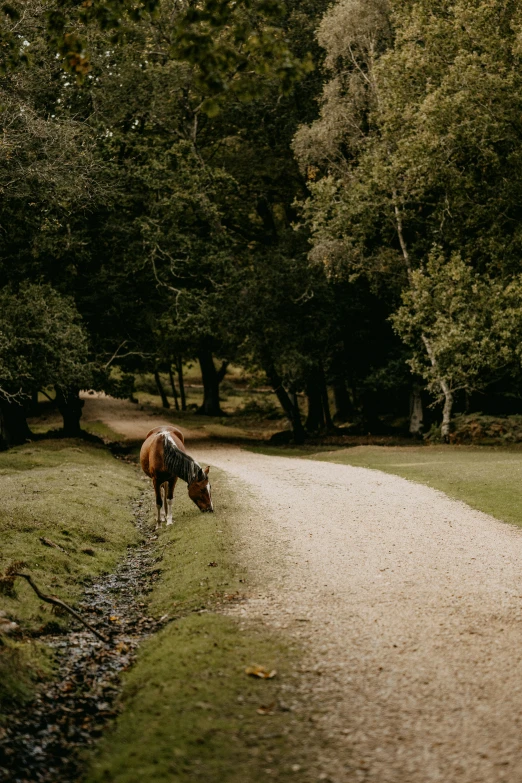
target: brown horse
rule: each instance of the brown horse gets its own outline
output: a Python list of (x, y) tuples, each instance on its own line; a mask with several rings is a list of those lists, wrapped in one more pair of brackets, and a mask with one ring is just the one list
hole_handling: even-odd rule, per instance
[(189, 496), (201, 511), (213, 512), (210, 483), (208, 478), (209, 466), (204, 471), (197, 462), (187, 454), (184, 443), (184, 436), (180, 430), (172, 426), (165, 425), (154, 429), (149, 432), (141, 448), (140, 457), (141, 466), (144, 472), (152, 479), (156, 498), (157, 512), (157, 526), (161, 524), (162, 519), (161, 514), (163, 507), (163, 514), (167, 525), (172, 524), (172, 508), (174, 488), (179, 477), (187, 483)]

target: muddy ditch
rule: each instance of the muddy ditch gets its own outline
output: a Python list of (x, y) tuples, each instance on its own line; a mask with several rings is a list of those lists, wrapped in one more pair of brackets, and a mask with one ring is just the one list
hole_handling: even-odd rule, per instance
[(75, 620), (66, 633), (39, 637), (54, 650), (57, 668), (55, 680), (42, 686), (33, 702), (11, 713), (5, 726), (0, 728), (0, 779), (5, 783), (72, 783), (81, 777), (81, 751), (93, 744), (103, 731), (105, 724), (117, 714), (117, 700), (120, 690), (120, 675), (133, 664), (139, 643), (158, 630), (166, 619), (156, 620), (147, 615), (144, 599), (159, 575), (158, 564), (163, 557), (157, 548), (157, 537), (147, 525), (147, 506), (143, 496), (134, 503), (133, 510), (136, 524), (143, 538), (140, 546), (132, 548), (114, 573), (103, 575), (86, 585), (82, 601), (77, 605), (78, 611), (104, 635), (110, 638), (110, 644), (103, 643)]

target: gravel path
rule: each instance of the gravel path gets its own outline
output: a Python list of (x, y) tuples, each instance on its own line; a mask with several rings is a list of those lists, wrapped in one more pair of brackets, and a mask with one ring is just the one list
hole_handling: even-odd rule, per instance
[[(82, 420), (87, 422), (102, 421), (110, 428), (125, 438), (131, 440), (143, 440), (151, 429), (163, 423), (171, 424), (169, 421), (165, 422), (163, 410), (147, 406), (140, 406), (125, 400), (113, 398), (101, 392), (81, 393), (84, 404)], [(208, 438), (208, 434), (202, 427), (199, 429), (180, 426), (185, 435), (192, 442)], [(61, 426), (59, 417), (57, 417), (57, 426)]]
[(319, 753), (323, 779), (339, 782), (358, 780), (386, 783), (489, 783), (522, 781), (522, 533), (427, 487), (376, 471), (315, 461), (263, 456), (232, 449), (207, 449), (209, 460), (233, 477), (250, 510), (238, 538), (259, 587), (240, 611), (249, 619), (260, 620), (299, 639), (308, 656), (306, 683), (310, 690), (311, 737), (327, 739)]

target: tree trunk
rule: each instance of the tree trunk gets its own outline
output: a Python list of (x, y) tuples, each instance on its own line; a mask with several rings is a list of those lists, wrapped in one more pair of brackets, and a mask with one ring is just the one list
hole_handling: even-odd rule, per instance
[(5, 422), (4, 415), (1, 403), (0, 404), (0, 451), (6, 451), (9, 447), (9, 435), (7, 427)]
[(328, 390), (324, 370), (321, 366), (320, 373), (321, 393), (325, 424), (327, 431), (331, 431), (335, 429), (332, 418), (330, 408)]
[(335, 421), (345, 422), (353, 417), (354, 411), (351, 399), (348, 391), (345, 382), (341, 380), (337, 380), (333, 385), (335, 408)]
[(308, 403), (308, 412), (305, 424), (306, 430), (311, 433), (316, 433), (322, 431), (325, 426), (325, 421), (323, 405), (322, 391), (318, 373), (314, 372), (309, 378), (306, 385), (306, 392)]
[(224, 361), (219, 371), (215, 368), (213, 357), (210, 351), (206, 350), (200, 352), (198, 355), (202, 376), (204, 391), (203, 403), (198, 410), (198, 413), (211, 416), (223, 416), (224, 414), (220, 407), (219, 392), (219, 386), (221, 381), (225, 376), (228, 363)]
[(176, 360), (176, 366), (177, 370), (181, 401), (181, 411), (187, 411), (186, 400), (183, 372), (183, 365), (182, 358), (178, 357)]
[(424, 425), (423, 414), (422, 396), (421, 395), (422, 388), (420, 384), (414, 381), (410, 396), (410, 409), (409, 434), (415, 437), (420, 437), (422, 434)]
[(454, 400), (452, 391), (448, 383), (444, 378), (440, 378), (438, 371), (438, 363), (430, 342), (427, 337), (423, 333), (422, 339), (432, 366), (436, 370), (438, 375), (438, 382), (444, 395), (443, 418), (441, 429), (441, 435), (444, 442), (449, 442), (449, 438), (451, 427), (451, 420), (453, 404)]
[(161, 398), (163, 408), (169, 409), (170, 405), (159, 375), (158, 369), (154, 369), (154, 376), (159, 394)]
[(444, 395), (443, 418), (441, 428), (441, 435), (444, 442), (448, 443), (451, 429), (451, 423), (453, 403), (454, 401), (452, 392), (447, 382), (442, 380), (440, 383)]
[(308, 432), (319, 432), (327, 430), (332, 431), (334, 427), (329, 406), (328, 393), (323, 367), (316, 367), (309, 377), (306, 387), (306, 391), (308, 399), (308, 414), (305, 426)]
[(38, 412), (38, 389), (37, 391), (33, 391), (31, 397), (31, 411), (30, 409), (31, 415), (37, 416)]
[(283, 386), (282, 381), (271, 361), (265, 360), (263, 366), (269, 382), (277, 396), (280, 403), (291, 424), (293, 433), (293, 437), (295, 444), (301, 444), (305, 442), (306, 436), (305, 430), (302, 424), (301, 417), (298, 405), (293, 403), (289, 395)]
[(0, 399), (0, 450), (5, 450), (15, 445), (20, 445), (32, 438), (32, 434), (28, 426), (26, 419), (26, 408), (25, 404), (17, 404), (17, 402)]
[(172, 367), (169, 363), (169, 369), (168, 369), (171, 386), (176, 410), (179, 411), (179, 398), (177, 390), (175, 385), (174, 378), (172, 371)]
[(82, 432), (80, 422), (84, 401), (79, 398), (79, 389), (75, 387), (65, 387), (55, 386), (56, 396), (56, 400), (59, 411), (63, 419), (63, 433), (65, 437), (82, 437)]

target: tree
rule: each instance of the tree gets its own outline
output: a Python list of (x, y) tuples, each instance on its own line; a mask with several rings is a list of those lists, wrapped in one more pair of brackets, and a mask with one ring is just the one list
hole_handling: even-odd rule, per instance
[[(117, 9), (118, 2), (60, 3), (64, 35), (74, 28), (89, 55), (89, 70), (77, 81), (69, 77), (49, 47), (51, 21), (37, 0), (31, 0), (17, 30), (29, 43), (30, 65), (9, 70), (1, 86), (12, 105), (12, 128), (19, 125), (13, 96), (20, 88), (32, 118), (21, 136), (23, 190), (11, 191), (0, 209), (3, 274), (16, 286), (24, 279), (49, 281), (59, 292), (72, 296), (89, 332), (93, 362), (108, 369), (116, 364), (125, 371), (170, 369), (175, 357), (199, 358), (205, 387), (202, 411), (220, 415), (219, 383), (228, 361), (237, 356), (264, 368), (300, 439), (304, 433), (295, 394), (305, 391), (308, 401), (307, 428), (315, 432), (332, 426), (327, 384), (334, 384), (340, 406), (350, 404), (365, 426), (375, 419), (376, 379), (384, 377), (385, 347), (394, 339), (385, 321), (388, 312), (370, 287), (391, 290), (390, 301), (400, 301), (396, 269), (381, 283), (352, 280), (353, 270), (338, 276), (330, 263), (308, 267), (309, 228), (294, 229), (297, 200), (306, 198), (306, 180), (289, 150), (298, 123), (311, 123), (316, 115), (315, 98), (321, 82), (321, 72), (309, 72), (307, 50), (322, 60), (312, 35), (317, 18), (325, 11), (325, 0), (286, 1), (284, 16), (264, 2), (188, 4), (183, 10), (170, 1), (133, 4), (138, 13), (104, 18), (99, 9)], [(368, 123), (376, 97), (363, 78), (367, 97), (361, 116)], [(311, 223), (316, 261), (323, 261), (316, 224)], [(382, 54), (390, 34), (383, 29), (377, 54)], [(9, 177), (12, 159), (6, 154), (6, 188), (13, 186)], [(370, 44), (356, 51), (370, 63)], [(315, 169), (307, 164), (303, 170), (312, 183)], [(316, 196), (322, 183), (328, 190), (328, 178), (318, 178)], [(388, 254), (395, 264), (398, 248)]]
[[(26, 133), (21, 143), (22, 181), (28, 187), (5, 202), (3, 252), (5, 280), (47, 279), (60, 290), (73, 295), (89, 329), (96, 358), (131, 368), (137, 360), (155, 366), (164, 359), (159, 331), (169, 317), (184, 352), (201, 358), (206, 391), (202, 410), (219, 413), (218, 380), (210, 352), (219, 348), (225, 354), (229, 348), (219, 316), (226, 267), (233, 259), (233, 244), (222, 218), (233, 181), (221, 166), (211, 163), (219, 138), (209, 118), (225, 105), (253, 98), (267, 81), (275, 96), (284, 92), (309, 68), (288, 49), (280, 24), (279, 8), (266, 2), (188, 4), (182, 9), (169, 1), (128, 3), (123, 0), (95, 0), (91, 3), (61, 2), (47, 10), (36, 0), (26, 4), (14, 2), (2, 20), (12, 40), (29, 55), (5, 66), (4, 92), (12, 104), (13, 127), (20, 125), (15, 98), (20, 92), (26, 100)], [(9, 177), (16, 138), (6, 154), (6, 187), (21, 178)], [(79, 80), (70, 80), (54, 56), (58, 50)], [(56, 144), (42, 143), (45, 132)], [(27, 201), (32, 204), (34, 215), (28, 215)], [(11, 130), (8, 112), (5, 125)]]
[[(437, 246), (446, 259), (460, 251), (478, 273), (506, 279), (518, 269), (522, 237), (518, 217), (520, 198), (520, 116), (522, 93), (519, 64), (518, 7), (493, 0), (451, 3), (441, 0), (400, 3), (342, 1), (326, 13), (319, 35), (327, 50), (326, 63), (332, 77), (324, 89), (320, 120), (298, 133), (294, 147), (309, 178), (312, 195), (303, 209), (313, 235), (312, 258), (324, 260), (330, 269), (367, 276), (373, 285), (380, 286), (389, 304), (398, 303), (400, 293), (416, 286), (415, 270), (425, 265)], [(430, 341), (423, 339), (425, 352)]]
[(403, 293), (403, 304), (393, 318), (394, 327), (412, 349), (411, 367), (413, 371), (425, 379), (437, 399), (442, 397), (444, 403), (441, 433), (443, 439), (449, 440), (452, 409), (456, 392), (462, 390), (469, 392), (484, 388), (506, 370), (515, 369), (522, 351), (522, 276), (506, 281), (479, 274), (456, 253), (448, 260), (439, 252), (433, 251), (426, 266), (412, 272), (411, 286)]
[[(280, 96), (283, 83), (275, 61), (274, 70), (260, 61), (260, 49), (241, 48), (237, 57), (250, 68), (228, 88), (210, 91), (201, 75), (201, 62), (189, 66), (170, 56), (179, 44), (171, 3), (163, 2), (149, 25), (138, 27), (133, 43), (109, 51), (110, 74), (93, 78), (90, 90), (96, 122), (104, 136), (107, 156), (116, 161), (123, 192), (113, 214), (106, 219), (104, 256), (110, 246), (112, 264), (120, 256), (116, 297), (127, 288), (136, 316), (119, 320), (126, 325), (125, 346), (167, 364), (174, 353), (199, 358), (204, 386), (202, 412), (220, 415), (219, 382), (236, 347), (230, 327), (227, 302), (234, 267), (256, 246), (278, 241), (280, 232), (288, 232), (292, 217), (291, 204), (303, 182), (288, 152), (295, 106), (292, 96)], [(219, 36), (221, 52), (234, 43), (231, 30), (223, 23)], [(205, 26), (205, 45), (209, 45), (208, 20), (196, 15), (191, 23)], [(217, 115), (207, 100), (210, 93), (221, 109)], [(213, 353), (225, 360), (220, 369), (215, 368)], [(263, 18), (253, 15), (246, 28), (251, 31), (252, 18), (263, 27)], [(125, 233), (125, 241), (114, 243), (115, 235)], [(99, 332), (113, 334), (113, 327)], [(165, 341), (171, 347), (165, 357)], [(112, 290), (112, 286), (102, 285), (104, 291)], [(275, 209), (282, 217), (274, 220)]]
[[(169, 26), (163, 30), (171, 37), (171, 56), (196, 67), (198, 86), (207, 94), (206, 111), (215, 111), (222, 94), (229, 91), (241, 97), (250, 97), (250, 73), (275, 74), (285, 90), (289, 90), (296, 79), (311, 68), (311, 61), (295, 58), (289, 49), (279, 26), (283, 8), (281, 4), (272, 0), (242, 0), (238, 3), (231, 3), (227, 0), (206, 0), (202, 3), (190, 1), (180, 6), (160, 0), (91, 0), (79, 3), (75, 0), (54, 0), (44, 9), (34, 0), (30, 0), (33, 8), (39, 8), (46, 40), (51, 53), (61, 56), (63, 65), (81, 83), (90, 72), (93, 64), (89, 44), (89, 33), (93, 28), (104, 31), (111, 46), (121, 46), (133, 38), (137, 23), (143, 23), (162, 16), (165, 23), (165, 7), (169, 12)], [(22, 24), (27, 4), (26, 0), (13, 0), (0, 8), (0, 72), (4, 73), (30, 63), (30, 56), (24, 48), (32, 42), (25, 37)]]
[(59, 398), (64, 399), (64, 429), (68, 435), (77, 435), (79, 430), (79, 419), (67, 418), (67, 400), (73, 388), (85, 388), (92, 383), (92, 369), (89, 361), (88, 338), (72, 299), (62, 296), (49, 285), (24, 284), (16, 291), (11, 287), (0, 289), (0, 442), (3, 448), (23, 442), (31, 435), (26, 422), (26, 410), (31, 397), (40, 390), (54, 385)]

